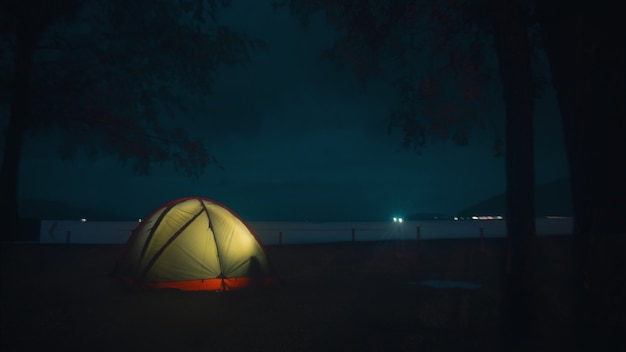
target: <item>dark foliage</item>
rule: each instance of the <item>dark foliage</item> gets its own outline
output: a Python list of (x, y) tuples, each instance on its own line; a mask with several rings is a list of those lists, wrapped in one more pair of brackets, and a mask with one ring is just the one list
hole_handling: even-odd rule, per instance
[(0, 102), (8, 106), (9, 113), (4, 134), (4, 156), (0, 173), (1, 221), (15, 225), (4, 235), (10, 237), (19, 230), (17, 208), (17, 185), (22, 143), (27, 131), (37, 131), (49, 138), (57, 132), (61, 137), (60, 151), (63, 156), (69, 157), (84, 149), (89, 157), (96, 158), (103, 152), (115, 155), (141, 173), (148, 173), (151, 165), (158, 163), (171, 164), (180, 171), (191, 176), (202, 174), (208, 164), (218, 162), (204, 146), (200, 137), (180, 127), (180, 120), (197, 114), (211, 119), (204, 98), (209, 92), (215, 72), (224, 65), (243, 65), (249, 61), (251, 51), (266, 47), (262, 40), (235, 32), (219, 23), (217, 16), (219, 8), (230, 5), (230, 1), (156, 0), (122, 1), (118, 0), (62, 1), (11, 1), (0, 4), (2, 47), (8, 49), (1, 62), (7, 65), (0, 76), (1, 87), (6, 89), (0, 96)]
[[(27, 129), (43, 129), (48, 132), (53, 127), (59, 127), (63, 137), (60, 149), (63, 156), (68, 157), (83, 148), (91, 158), (102, 152), (112, 153), (133, 164), (135, 170), (146, 174), (153, 163), (171, 162), (179, 169), (189, 175), (198, 175), (214, 159), (198, 138), (177, 127), (175, 122), (197, 113), (208, 111), (210, 107), (205, 105), (203, 97), (209, 94), (214, 73), (223, 65), (240, 65), (250, 61), (250, 51), (266, 47), (263, 41), (231, 30), (219, 24), (216, 14), (220, 6), (228, 5), (228, 1), (115, 1), (99, 1), (81, 2), (74, 7), (54, 8), (56, 15), (49, 19), (50, 24), (43, 28), (33, 60), (30, 96), (30, 111), (25, 125)], [(20, 33), (15, 26), (6, 36), (10, 43), (16, 42)], [(68, 14), (69, 8), (73, 13), (67, 22), (58, 20)]]

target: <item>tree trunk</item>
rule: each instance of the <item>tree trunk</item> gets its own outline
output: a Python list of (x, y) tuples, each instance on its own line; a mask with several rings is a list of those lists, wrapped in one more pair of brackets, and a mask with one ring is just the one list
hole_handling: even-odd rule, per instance
[(603, 7), (601, 3), (573, 6), (570, 2), (562, 0), (537, 1), (537, 10), (545, 48), (551, 67), (553, 84), (556, 90), (561, 113), (570, 168), (570, 176), (574, 215), (574, 263), (577, 276), (574, 289), (577, 294), (576, 314), (578, 319), (576, 335), (582, 338), (582, 343), (597, 343), (598, 339), (594, 332), (604, 331), (602, 335), (619, 327), (626, 328), (626, 307), (623, 302), (626, 295), (624, 274), (626, 267), (623, 255), (626, 243), (626, 170), (623, 165), (626, 155), (626, 106), (624, 98), (626, 74), (624, 67), (626, 52), (619, 36), (623, 31), (618, 9)]
[(530, 59), (530, 46), (528, 36), (528, 4), (526, 0), (504, 1), (494, 0), (492, 4), (495, 35), (495, 46), (499, 61), (503, 97), (506, 111), (506, 179), (507, 207), (506, 220), (509, 245), (509, 265), (506, 278), (505, 319), (503, 341), (507, 348), (514, 347), (526, 350), (532, 347), (536, 339), (533, 332), (534, 322), (532, 318), (533, 301), (536, 279), (533, 257), (535, 241), (534, 175), (533, 122), (534, 99)]
[(6, 131), (4, 155), (0, 172), (0, 199), (2, 206), (0, 213), (0, 222), (5, 228), (2, 232), (2, 240), (11, 240), (19, 237), (21, 229), (18, 212), (17, 195), (20, 158), (22, 143), (29, 113), (29, 83), (33, 56), (41, 33), (41, 27), (36, 26), (30, 27), (24, 24), (17, 36), (17, 46), (12, 98), (8, 125)]

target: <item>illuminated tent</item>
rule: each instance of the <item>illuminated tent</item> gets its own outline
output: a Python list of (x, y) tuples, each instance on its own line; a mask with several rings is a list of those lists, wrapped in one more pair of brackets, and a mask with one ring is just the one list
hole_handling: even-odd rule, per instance
[(185, 290), (222, 290), (273, 283), (276, 279), (263, 247), (252, 230), (236, 215), (226, 207), (212, 200), (198, 197), (189, 197), (174, 200), (158, 208), (133, 231), (114, 269), (114, 275), (131, 284), (145, 287), (166, 288), (173, 288)]

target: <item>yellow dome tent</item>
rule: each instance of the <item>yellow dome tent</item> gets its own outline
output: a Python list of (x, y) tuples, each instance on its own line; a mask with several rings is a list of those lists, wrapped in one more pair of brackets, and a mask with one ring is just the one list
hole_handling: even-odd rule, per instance
[(233, 212), (223, 205), (212, 200), (198, 197), (189, 197), (174, 200), (158, 208), (133, 231), (115, 267), (113, 275), (131, 284), (144, 287), (165, 288), (174, 288), (184, 290), (227, 290), (255, 285), (263, 285), (275, 282), (276, 278), (262, 245), (252, 230)]

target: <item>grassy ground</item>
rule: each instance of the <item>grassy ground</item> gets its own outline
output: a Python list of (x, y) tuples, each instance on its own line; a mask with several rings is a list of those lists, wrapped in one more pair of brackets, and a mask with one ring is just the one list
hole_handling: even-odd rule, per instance
[[(214, 351), (443, 351), (500, 351), (505, 241), (493, 239), (481, 247), (478, 240), (435, 240), (416, 242), (388, 242), (269, 246), (266, 250), (284, 283), (273, 287), (220, 293), (130, 289), (108, 276), (121, 249), (118, 245), (3, 245), (1, 303), (2, 351), (23, 351), (50, 348), (69, 350)], [(536, 323), (539, 331), (538, 350), (567, 350), (575, 346), (571, 333), (571, 299), (567, 287), (571, 280), (569, 240), (565, 237), (542, 238), (540, 299), (536, 307)], [(428, 279), (461, 280), (482, 284), (480, 289), (438, 289), (415, 284)]]

